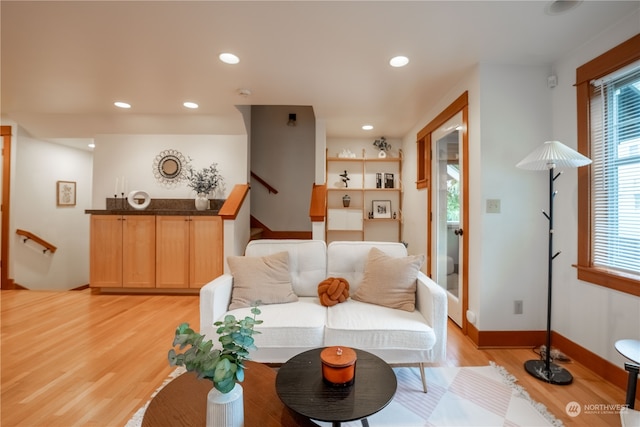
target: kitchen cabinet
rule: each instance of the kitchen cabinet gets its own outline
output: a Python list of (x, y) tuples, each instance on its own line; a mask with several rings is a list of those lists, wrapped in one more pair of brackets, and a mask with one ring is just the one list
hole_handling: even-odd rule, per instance
[(156, 259), (157, 269), (156, 288), (199, 288), (221, 274), (223, 270), (222, 222), (220, 217), (214, 216), (158, 216), (156, 220)]
[(92, 215), (91, 220), (90, 243), (90, 287), (121, 288), (127, 287), (134, 288), (155, 288), (155, 215)]

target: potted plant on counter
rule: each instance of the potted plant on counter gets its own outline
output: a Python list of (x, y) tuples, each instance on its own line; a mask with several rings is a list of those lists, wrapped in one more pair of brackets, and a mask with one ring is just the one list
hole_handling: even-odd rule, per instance
[(217, 163), (212, 163), (211, 165), (199, 170), (194, 169), (189, 163), (186, 174), (187, 186), (194, 190), (196, 192), (197, 196), (195, 200), (196, 210), (206, 210), (209, 205), (209, 199), (206, 197), (224, 183), (224, 177), (219, 172)]
[[(212, 381), (213, 387), (207, 398), (207, 427), (218, 427), (218, 422), (225, 427), (243, 426), (244, 421), (243, 398), (243, 390), (239, 383), (243, 381), (245, 368), (244, 362), (249, 359), (249, 352), (256, 349), (253, 335), (260, 333), (253, 328), (263, 322), (255, 317), (261, 313), (256, 304), (251, 309), (252, 317), (248, 316), (243, 319), (237, 319), (232, 315), (227, 315), (224, 320), (213, 323), (218, 327), (217, 331), (221, 348), (216, 347), (210, 339), (205, 341), (205, 337), (190, 328), (188, 323), (180, 324), (176, 330), (172, 348), (167, 355), (171, 366), (184, 366), (187, 371), (196, 373), (198, 378)], [(180, 351), (190, 347), (182, 353), (175, 350), (176, 345)]]

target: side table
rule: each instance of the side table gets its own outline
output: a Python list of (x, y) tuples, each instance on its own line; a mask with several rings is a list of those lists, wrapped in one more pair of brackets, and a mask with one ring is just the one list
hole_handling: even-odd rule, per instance
[(640, 368), (640, 340), (628, 339), (616, 341), (615, 346), (616, 350), (624, 357), (634, 362), (636, 364), (625, 363), (625, 370), (629, 371), (626, 398), (626, 404), (630, 409), (634, 409), (635, 403), (637, 381)]
[(335, 426), (340, 426), (341, 422), (361, 420), (363, 426), (368, 427), (367, 417), (386, 407), (392, 400), (397, 388), (397, 380), (395, 374), (389, 365), (377, 356), (362, 350), (355, 349), (357, 356), (355, 371), (355, 381), (353, 385), (344, 387), (331, 386), (324, 382), (322, 376), (320, 354), (323, 348), (319, 348), (304, 352), (292, 358), (280, 367), (276, 379), (276, 391), (283, 403), (293, 411), (309, 419), (330, 422)]
[[(141, 427), (190, 427), (206, 425), (206, 415), (207, 395), (213, 386), (210, 380), (199, 380), (194, 373), (188, 372), (172, 380), (152, 399), (144, 415)], [(266, 365), (254, 362), (246, 362), (245, 381), (242, 382), (246, 427), (278, 427), (282, 426), (291, 427), (310, 427), (315, 425), (308, 420), (294, 414), (286, 408), (278, 398), (275, 389), (275, 370)]]

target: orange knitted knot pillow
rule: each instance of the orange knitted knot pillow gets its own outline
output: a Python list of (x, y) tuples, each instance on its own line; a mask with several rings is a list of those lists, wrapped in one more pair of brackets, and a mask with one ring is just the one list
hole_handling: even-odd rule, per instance
[(321, 282), (318, 286), (318, 296), (322, 305), (329, 307), (345, 301), (349, 298), (349, 284), (347, 280), (343, 278), (336, 278), (330, 277)]

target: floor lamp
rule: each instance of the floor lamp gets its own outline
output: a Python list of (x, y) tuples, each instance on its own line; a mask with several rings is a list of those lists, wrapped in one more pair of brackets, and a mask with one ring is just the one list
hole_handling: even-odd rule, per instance
[(546, 350), (544, 360), (530, 360), (525, 362), (525, 370), (533, 376), (548, 383), (562, 385), (570, 384), (574, 378), (569, 371), (551, 362), (551, 326), (552, 292), (552, 268), (553, 260), (561, 253), (553, 251), (553, 203), (556, 192), (554, 188), (554, 182), (562, 172), (555, 174), (555, 168), (575, 168), (587, 165), (591, 163), (590, 159), (570, 148), (558, 141), (547, 141), (516, 165), (519, 168), (531, 170), (548, 170), (549, 178), (549, 213), (543, 212), (549, 223), (548, 242), (548, 269)]

